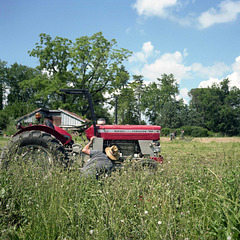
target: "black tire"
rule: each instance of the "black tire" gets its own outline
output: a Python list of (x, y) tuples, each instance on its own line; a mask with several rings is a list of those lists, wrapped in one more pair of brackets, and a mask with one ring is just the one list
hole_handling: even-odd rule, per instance
[(150, 170), (155, 171), (158, 169), (159, 165), (160, 164), (156, 161), (152, 159), (144, 159), (136, 161), (135, 166), (137, 168), (146, 169)]
[(23, 132), (13, 137), (9, 143), (2, 152), (0, 158), (0, 162), (1, 168), (7, 169), (11, 164), (19, 164), (28, 162), (28, 163), (32, 164), (36, 167), (41, 168), (46, 171), (47, 171), (51, 168), (57, 164), (61, 165), (66, 166), (67, 162), (65, 162), (65, 155), (64, 148), (60, 142), (56, 138), (49, 134), (41, 131), (26, 131), (28, 132)]

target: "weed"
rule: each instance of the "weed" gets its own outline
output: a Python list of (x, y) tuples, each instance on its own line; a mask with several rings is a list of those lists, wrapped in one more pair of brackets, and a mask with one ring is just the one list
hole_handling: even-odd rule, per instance
[(13, 167), (10, 171), (2, 171), (0, 175), (0, 235), (2, 239), (151, 239), (240, 239), (240, 181), (239, 174), (240, 143), (201, 143), (180, 141), (175, 143), (171, 142), (162, 143), (164, 162), (153, 175), (143, 169), (137, 169), (129, 168), (124, 170), (113, 172), (111, 176), (98, 181), (94, 179), (82, 179), (78, 170), (69, 172), (56, 169), (43, 176), (38, 168), (34, 169), (30, 168), (26, 165)]

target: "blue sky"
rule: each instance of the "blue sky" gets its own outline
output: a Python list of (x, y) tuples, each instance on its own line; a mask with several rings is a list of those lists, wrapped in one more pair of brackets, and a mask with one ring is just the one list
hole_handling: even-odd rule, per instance
[(210, 86), (214, 82), (218, 83), (227, 76), (230, 80), (230, 85), (240, 87), (240, 0), (36, 0), (0, 0), (0, 60), (8, 62), (9, 66), (15, 62), (35, 68), (38, 64), (38, 59), (28, 56), (28, 51), (33, 49), (39, 40), (39, 33), (46, 33), (53, 37), (58, 36), (74, 40), (81, 36), (90, 36), (97, 32), (102, 31), (105, 38), (109, 40), (116, 39), (119, 48), (126, 48), (134, 53), (125, 66), (131, 75), (135, 74), (142, 75), (147, 82), (154, 81), (164, 73), (173, 73), (180, 85), (180, 96), (188, 101), (187, 92), (193, 88)]

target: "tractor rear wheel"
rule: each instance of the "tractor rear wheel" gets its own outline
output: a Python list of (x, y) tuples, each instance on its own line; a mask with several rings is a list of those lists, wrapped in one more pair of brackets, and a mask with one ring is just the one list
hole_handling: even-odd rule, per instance
[(56, 163), (61, 165), (65, 165), (64, 160), (65, 162), (65, 154), (63, 145), (55, 138), (51, 135), (47, 133), (40, 131), (26, 131), (28, 132), (23, 132), (13, 137), (1, 154), (0, 159), (1, 168), (7, 169), (11, 165), (18, 164), (16, 165), (23, 164), (27, 164), (34, 168), (41, 169), (47, 171), (53, 167)]

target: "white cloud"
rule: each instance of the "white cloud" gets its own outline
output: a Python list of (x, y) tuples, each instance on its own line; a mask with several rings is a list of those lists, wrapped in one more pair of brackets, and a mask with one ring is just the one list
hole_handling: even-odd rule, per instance
[[(150, 41), (144, 43), (140, 52), (134, 53), (130, 59), (132, 66), (132, 71), (137, 75), (142, 75), (149, 81), (156, 81), (163, 73), (169, 74), (173, 74), (176, 78), (179, 84), (183, 78), (187, 79), (192, 78), (195, 76), (207, 78), (213, 78), (222, 77), (226, 72), (230, 72), (231, 68), (226, 65), (222, 62), (216, 63), (211, 66), (204, 66), (200, 63), (194, 63), (188, 66), (184, 64), (184, 60), (188, 55), (187, 49), (184, 49), (182, 53), (179, 51), (172, 53), (166, 53), (160, 56), (160, 51), (154, 50), (154, 47)], [(152, 62), (151, 60), (155, 58)]]
[(217, 84), (218, 84), (222, 81), (216, 78), (212, 78), (212, 77), (208, 80), (200, 82), (199, 86), (197, 87), (200, 88), (204, 88), (211, 87), (214, 83)]
[[(240, 56), (236, 58), (234, 63), (232, 64), (231, 68), (232, 72), (231, 74), (226, 76), (224, 79), (227, 78), (230, 80), (229, 85), (230, 87), (234, 87), (234, 86), (240, 89)], [(223, 78), (219, 79), (218, 78), (210, 77), (209, 80), (204, 81), (200, 82), (199, 87), (203, 88), (207, 87), (211, 87), (213, 83), (219, 84), (223, 79)]]
[(153, 63), (147, 63), (140, 69), (138, 69), (138, 73), (135, 73), (142, 75), (146, 78), (151, 81), (156, 81), (158, 77), (159, 78), (160, 78), (162, 74), (167, 73), (165, 74), (170, 74), (172, 73), (176, 78), (179, 83), (183, 77), (187, 77), (187, 74), (189, 70), (189, 67), (184, 66), (183, 61), (183, 55), (178, 51), (174, 52), (176, 53), (168, 53), (164, 54), (156, 59)]
[[(156, 50), (150, 41), (143, 44), (141, 51), (134, 53), (130, 63), (131, 69), (130, 68), (131, 74), (142, 75), (145, 80), (145, 83), (153, 82), (157, 80), (157, 78), (161, 78), (162, 74), (173, 74), (179, 84), (182, 80), (187, 81), (192, 84), (198, 84), (199, 79), (207, 79), (200, 82), (198, 87), (201, 88), (211, 87), (213, 83), (218, 84), (224, 79), (227, 78), (230, 80), (229, 87), (237, 86), (240, 90), (240, 55), (236, 58), (234, 63), (230, 66), (228, 66), (222, 62), (216, 63), (210, 66), (205, 66), (200, 63), (194, 63), (190, 65), (185, 65), (185, 59), (188, 55), (187, 49), (184, 49), (182, 53), (179, 51), (172, 53), (168, 53), (160, 54), (160, 51)], [(185, 102), (189, 100), (187, 87), (180, 90), (179, 97), (183, 98)]]
[(152, 53), (154, 48), (150, 41), (149, 41), (145, 43), (144, 42), (142, 49), (146, 54), (151, 54)]
[(230, 81), (230, 84), (228, 84), (232, 87), (235, 86), (239, 88), (240, 90), (240, 56), (236, 58), (234, 64), (233, 62), (232, 67), (233, 73), (226, 77), (228, 77)]
[(200, 63), (193, 63), (191, 66), (191, 71), (195, 72), (198, 75), (202, 77), (220, 77), (225, 73), (228, 71), (230, 71), (230, 68), (222, 62), (218, 62), (211, 66), (204, 66)]
[(189, 12), (182, 17), (181, 10), (185, 8), (190, 4), (196, 3), (193, 1), (167, 0), (137, 0), (133, 6), (137, 11), (138, 15), (148, 17), (154, 16), (162, 18), (167, 18), (172, 21), (184, 26), (197, 26), (202, 29), (204, 29), (216, 24), (222, 23), (226, 23), (235, 21), (240, 13), (240, 1), (227, 0), (223, 0), (218, 6), (211, 8), (199, 14), (195, 12)]
[(150, 16), (156, 16), (165, 17), (167, 16), (166, 12), (166, 8), (172, 7), (173, 6), (177, 4), (177, 0), (137, 0), (133, 7), (136, 9), (139, 15)]
[(180, 98), (182, 98), (185, 104), (188, 104), (190, 98), (188, 94), (189, 90), (187, 88), (184, 88), (180, 89), (179, 99)]
[(220, 23), (224, 23), (231, 22), (236, 20), (238, 15), (240, 12), (240, 1), (234, 1), (228, 0), (221, 2), (218, 7), (220, 8), (218, 9), (212, 8), (205, 12), (204, 12), (199, 16), (198, 21), (200, 25), (201, 28), (207, 28), (215, 24)]
[(149, 56), (151, 56), (153, 53), (154, 48), (150, 41), (144, 43), (140, 52), (133, 53), (133, 54), (129, 59), (130, 62), (146, 62)]
[(180, 96), (184, 98), (188, 98), (189, 97), (188, 94), (189, 90), (187, 88), (183, 88), (181, 89), (180, 90)]

